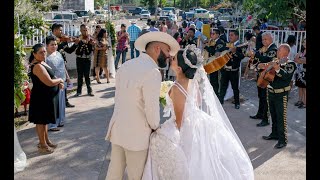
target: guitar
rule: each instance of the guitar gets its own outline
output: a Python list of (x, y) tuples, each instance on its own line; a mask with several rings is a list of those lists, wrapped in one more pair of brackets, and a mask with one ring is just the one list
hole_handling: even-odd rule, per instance
[[(276, 72), (274, 68), (274, 65), (272, 65), (269, 63), (267, 63), (265, 69), (263, 71), (259, 73), (259, 77), (257, 81), (257, 86), (262, 88), (266, 88), (268, 84), (273, 81), (275, 76)], [(276, 58), (272, 61), (270, 62), (275, 62), (277, 64), (282, 64), (288, 61), (288, 57), (286, 57), (281, 59)]]
[[(220, 69), (226, 64), (227, 64), (230, 59), (232, 58), (232, 54), (233, 54), (230, 49), (228, 50), (224, 50), (226, 51), (221, 52), (220, 56), (216, 57), (217, 56), (212, 56), (208, 59), (204, 61), (204, 68), (208, 75), (209, 74), (219, 70)], [(241, 44), (234, 47), (243, 47), (248, 45), (248, 43), (245, 43)]]

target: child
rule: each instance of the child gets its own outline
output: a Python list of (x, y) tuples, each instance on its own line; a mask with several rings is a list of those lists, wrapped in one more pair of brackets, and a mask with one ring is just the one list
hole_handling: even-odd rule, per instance
[[(24, 84), (23, 93), (24, 91), (25, 99), (25, 100), (20, 104), (24, 106), (24, 113), (21, 115), (26, 116), (27, 114), (27, 105), (30, 104), (30, 99), (31, 91), (29, 87), (29, 83), (27, 80)], [(15, 115), (18, 116), (19, 116), (18, 112), (18, 108), (16, 108), (16, 110)]]

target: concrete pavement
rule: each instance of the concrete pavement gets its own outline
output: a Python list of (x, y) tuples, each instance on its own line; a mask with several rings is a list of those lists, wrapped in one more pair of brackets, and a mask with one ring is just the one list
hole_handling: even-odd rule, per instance
[[(44, 179), (63, 180), (101, 180), (105, 179), (109, 163), (111, 146), (110, 143), (104, 140), (106, 132), (114, 107), (115, 80), (111, 78), (111, 83), (107, 84), (105, 79), (101, 79), (102, 84), (97, 84), (95, 80), (91, 82), (95, 97), (87, 96), (86, 86), (83, 87), (82, 96), (74, 98), (72, 93), (69, 97), (70, 103), (75, 104), (76, 108), (66, 108), (66, 114), (67, 120), (59, 132), (49, 132), (49, 138), (54, 142), (59, 144), (54, 153), (47, 155), (40, 155), (37, 151), (37, 146), (38, 140), (33, 123), (29, 124), (21, 129), (17, 130), (19, 140), (22, 147), (27, 156), (28, 165), (24, 171), (15, 174), (14, 179), (19, 180), (40, 180)], [(264, 127), (255, 127), (261, 121), (249, 119), (249, 115), (253, 115), (256, 113), (258, 104), (256, 92), (255, 82), (242, 79), (240, 92), (247, 100), (242, 103), (240, 109), (236, 110), (230, 100), (224, 103), (225, 110), (234, 128), (248, 153), (254, 168), (256, 180), (301, 180), (306, 179), (306, 164), (305, 109), (299, 109), (293, 106), (297, 96), (296, 89), (290, 94), (288, 109), (288, 137), (289, 141), (287, 147), (279, 150), (273, 148), (277, 141), (265, 141), (260, 136), (270, 134), (271, 130), (271, 125)]]

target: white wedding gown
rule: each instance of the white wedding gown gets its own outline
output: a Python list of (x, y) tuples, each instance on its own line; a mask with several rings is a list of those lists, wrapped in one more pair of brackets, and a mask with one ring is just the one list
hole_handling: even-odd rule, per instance
[[(207, 78), (203, 74), (204, 83), (200, 84), (195, 80), (192, 80), (188, 88), (188, 93), (176, 81), (174, 85), (178, 87), (182, 93), (187, 95), (182, 124), (180, 131), (176, 127), (174, 110), (171, 98), (167, 94), (166, 98), (167, 104), (164, 110), (166, 118), (171, 112), (171, 117), (158, 128), (150, 137), (150, 143), (148, 156), (142, 180), (237, 180), (253, 180), (254, 176), (252, 164), (246, 152), (227, 117)], [(208, 99), (201, 102), (200, 97)], [(198, 88), (202, 88), (205, 92), (200, 92)]]
[(27, 159), (26, 155), (23, 151), (20, 145), (17, 135), (15, 127), (14, 128), (14, 173), (16, 173), (24, 170), (27, 165)]

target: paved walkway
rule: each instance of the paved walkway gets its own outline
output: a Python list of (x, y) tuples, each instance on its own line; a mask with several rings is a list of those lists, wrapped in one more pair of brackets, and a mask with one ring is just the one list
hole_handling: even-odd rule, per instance
[[(28, 159), (28, 165), (24, 171), (15, 174), (14, 179), (19, 180), (43, 180), (47, 179), (58, 180), (104, 180), (106, 175), (110, 157), (110, 143), (104, 140), (107, 128), (114, 108), (115, 80), (111, 78), (111, 83), (107, 84), (105, 79), (101, 79), (102, 84), (97, 84), (96, 81), (92, 81), (92, 86), (95, 97), (87, 96), (86, 86), (83, 89), (83, 96), (75, 98), (70, 95), (69, 101), (77, 106), (74, 108), (66, 108), (66, 114), (67, 120), (64, 127), (58, 132), (49, 132), (49, 138), (54, 142), (60, 144), (53, 154), (45, 155), (40, 155), (37, 151), (37, 147), (38, 139), (33, 124), (29, 124), (18, 131), (18, 137), (22, 147), (26, 154)], [(288, 133), (289, 143), (286, 148), (279, 150), (273, 148), (277, 141), (266, 141), (261, 138), (262, 135), (268, 135), (271, 131), (271, 126), (261, 127), (255, 127), (259, 121), (247, 118), (256, 113), (258, 104), (256, 92), (255, 83), (248, 81), (242, 81), (240, 92), (248, 99), (242, 104), (239, 110), (234, 109), (234, 105), (228, 100), (224, 105), (225, 110), (238, 135), (247, 151), (254, 166), (255, 176), (255, 180), (301, 180), (306, 179), (306, 164), (305, 109), (298, 109), (292, 105), (296, 100), (295, 95), (289, 100), (288, 113)]]

